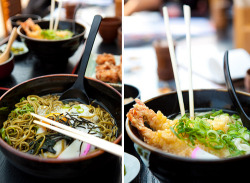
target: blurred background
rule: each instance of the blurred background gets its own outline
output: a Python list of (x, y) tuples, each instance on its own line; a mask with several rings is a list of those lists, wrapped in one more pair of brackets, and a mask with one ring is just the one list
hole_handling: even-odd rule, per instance
[[(165, 0), (125, 0), (124, 5), (123, 29), (124, 37), (123, 63), (124, 77), (123, 81), (125, 85), (124, 91), (125, 99), (125, 115), (132, 106), (131, 98), (140, 97), (143, 102), (162, 94), (176, 90), (171, 61), (166, 36), (166, 31), (162, 11), (162, 6), (167, 6), (170, 19), (170, 28), (174, 42), (180, 85), (182, 90), (189, 90), (188, 57), (186, 42), (186, 29), (183, 14), (183, 4), (191, 6), (191, 20), (190, 24), (191, 38), (191, 52), (193, 89), (226, 89), (223, 66), (223, 58), (226, 50), (229, 50), (229, 67), (234, 86), (238, 90), (250, 93), (250, 0)], [(125, 152), (132, 154), (138, 158), (140, 162), (140, 168), (136, 177), (132, 183), (148, 182), (157, 183), (159, 182), (152, 174), (135, 151), (133, 147), (134, 145), (125, 132)], [(136, 172), (136, 168), (132, 168), (131, 172)]]
[[(38, 15), (42, 18), (48, 18), (50, 11), (51, 0), (38, 0), (40, 1), (32, 0), (1, 0), (0, 3), (0, 39), (8, 35), (10, 30), (9, 23), (8, 19), (13, 16), (19, 14), (33, 14)], [(98, 12), (104, 16), (113, 16), (118, 14), (113, 13), (115, 11), (110, 11), (111, 13), (107, 14), (106, 12), (110, 12), (106, 8), (115, 8), (114, 6), (115, 0), (62, 0), (63, 2), (63, 9), (61, 13), (61, 18), (66, 18), (71, 19), (73, 18), (74, 10), (77, 5), (81, 4), (81, 9), (85, 8), (86, 9), (90, 9), (92, 13), (88, 10), (84, 12), (80, 11), (76, 16), (79, 18), (83, 15), (88, 15), (86, 19), (89, 19), (91, 24), (92, 14)], [(121, 17), (121, 6), (116, 10)], [(116, 1), (121, 3), (121, 0), (116, 0)], [(56, 7), (58, 6), (58, 2), (56, 2)], [(53, 13), (56, 14), (57, 12)]]
[(247, 71), (250, 67), (250, 61), (249, 57), (250, 49), (250, 0), (244, 0), (174, 0), (170, 1), (166, 0), (126, 0), (124, 6), (123, 30), (124, 34), (124, 83), (134, 85), (140, 90), (142, 100), (144, 101), (160, 94), (175, 90), (175, 85), (168, 48), (162, 12), (162, 7), (167, 6), (169, 11), (171, 32), (175, 43), (175, 51), (177, 59), (179, 77), (182, 91), (188, 89), (188, 68), (185, 36), (185, 24), (183, 14), (183, 5), (186, 4), (191, 7), (191, 44), (193, 71), (193, 89), (210, 88), (226, 88), (225, 83), (223, 69), (223, 57), (226, 50), (230, 50), (229, 57), (231, 76), (237, 90), (250, 92), (248, 82), (246, 81)]
[[(30, 0), (17, 0), (7, 1), (1, 0), (0, 7), (0, 39), (3, 39), (7, 33), (7, 27), (6, 22), (8, 18), (12, 16), (22, 12), (22, 10), (26, 8), (29, 1)], [(11, 2), (14, 5), (10, 6)], [(15, 4), (15, 8), (14, 6)]]

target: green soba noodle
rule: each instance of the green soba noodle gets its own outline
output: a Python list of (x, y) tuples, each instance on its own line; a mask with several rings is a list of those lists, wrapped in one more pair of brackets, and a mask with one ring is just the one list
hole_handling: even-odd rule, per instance
[[(37, 134), (39, 126), (33, 123), (33, 116), (31, 116), (30, 112), (38, 113), (42, 109), (43, 114), (46, 115), (58, 110), (64, 107), (64, 105), (59, 99), (59, 95), (49, 95), (41, 97), (34, 95), (30, 95), (26, 99), (22, 98), (19, 103), (15, 104), (15, 109), (11, 111), (9, 115), (7, 120), (3, 123), (3, 127), (0, 132), (3, 139), (10, 145), (15, 148), (23, 152), (27, 152), (34, 155), (41, 154), (42, 156), (45, 151), (53, 152), (53, 150), (50, 151), (45, 148), (47, 144), (46, 140), (51, 143), (55, 141), (49, 141), (49, 139), (58, 139), (64, 139), (69, 142), (71, 138), (50, 130)], [(74, 115), (68, 114), (64, 115), (62, 114), (58, 117), (48, 117), (54, 120), (65, 123), (65, 118), (69, 126), (74, 127), (84, 127), (83, 124), (84, 123), (88, 125), (90, 134), (100, 134), (101, 138), (110, 141), (115, 141), (118, 128), (115, 123), (115, 121), (109, 113), (103, 109), (99, 107), (95, 107), (91, 105), (87, 105), (89, 112), (94, 115), (88, 116), (78, 116), (78, 118), (74, 117)], [(72, 107), (77, 102), (66, 104)], [(98, 119), (96, 122), (93, 118), (97, 115)], [(73, 125), (67, 121), (72, 120), (74, 121)]]

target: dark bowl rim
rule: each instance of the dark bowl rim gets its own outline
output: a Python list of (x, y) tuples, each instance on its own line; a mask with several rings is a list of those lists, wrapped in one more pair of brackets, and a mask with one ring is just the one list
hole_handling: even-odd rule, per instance
[[(42, 17), (38, 15), (34, 14), (16, 14), (16, 15), (9, 17), (8, 21), (9, 19), (12, 23), (13, 19), (21, 17), (34, 18), (35, 17), (39, 19), (37, 20), (42, 20)], [(14, 23), (16, 23), (15, 21)]]
[[(63, 19), (65, 20), (60, 20), (60, 22), (65, 22), (72, 23), (74, 22), (84, 28), (84, 31), (83, 32), (72, 37), (68, 39), (57, 40), (53, 40), (39, 39), (31, 38), (21, 32), (22, 27), (21, 26), (21, 25), (18, 26), (17, 31), (18, 35), (22, 37), (23, 38), (34, 41), (41, 42), (48, 42), (46, 43), (59, 42), (68, 41), (76, 38), (84, 36), (84, 33), (85, 35), (87, 29), (86, 26), (81, 23), (80, 23), (77, 21), (76, 21), (69, 19)], [(34, 23), (47, 22), (49, 23), (49, 20), (34, 20)]]
[[(137, 90), (138, 91), (138, 95), (133, 99), (138, 98), (139, 98), (140, 94), (140, 90), (135, 86), (131, 84), (128, 84), (124, 83), (124, 96), (125, 94), (125, 85), (133, 88)], [(134, 100), (128, 103), (124, 104), (124, 106), (130, 105), (130, 104), (134, 103)]]
[[(80, 161), (82, 161), (97, 157), (98, 156), (105, 153), (106, 152), (102, 150), (98, 150), (85, 156), (81, 157), (66, 159), (47, 159), (32, 155), (22, 152), (16, 149), (15, 149), (9, 145), (1, 138), (0, 139), (0, 146), (9, 152), (19, 157), (33, 161), (37, 162), (50, 163), (70, 163)], [(66, 77), (64, 76), (72, 77), (76, 77), (79, 75), (73, 74), (53, 74), (49, 75), (46, 75), (33, 78), (23, 82), (11, 88), (7, 91), (0, 97), (0, 101), (12, 90), (28, 82), (38, 79), (49, 77)], [(110, 88), (115, 92), (122, 98), (122, 95), (115, 89), (109, 85), (101, 81), (94, 78), (86, 77), (87, 79), (96, 81)], [(122, 137), (122, 131), (121, 129), (121, 133), (113, 143), (117, 144), (121, 141)]]
[(14, 55), (11, 51), (10, 53), (10, 56), (8, 60), (2, 63), (0, 63), (0, 67), (5, 65), (9, 63), (10, 62), (14, 61)]
[[(182, 161), (188, 163), (190, 162), (195, 163), (203, 163), (201, 164), (208, 163), (206, 164), (213, 163), (219, 163), (223, 162), (236, 161), (243, 158), (250, 157), (250, 154), (245, 155), (241, 156), (227, 158), (215, 159), (194, 159), (186, 157), (184, 157), (169, 153), (165, 152), (160, 149), (157, 148), (150, 145), (138, 138), (137, 137), (131, 130), (131, 125), (127, 117), (126, 118), (125, 125), (126, 131), (130, 139), (135, 143), (149, 151), (160, 155), (173, 160), (176, 161)], [(175, 91), (171, 92), (154, 97), (145, 101), (144, 103), (146, 104), (146, 103), (161, 97), (168, 95), (177, 94), (177, 93), (178, 92)], [(226, 89), (196, 89), (193, 91), (211, 91), (228, 92)], [(238, 94), (246, 95), (246, 96), (250, 97), (250, 93), (243, 92), (241, 91), (237, 91)], [(184, 90), (181, 92), (188, 92), (188, 90)]]

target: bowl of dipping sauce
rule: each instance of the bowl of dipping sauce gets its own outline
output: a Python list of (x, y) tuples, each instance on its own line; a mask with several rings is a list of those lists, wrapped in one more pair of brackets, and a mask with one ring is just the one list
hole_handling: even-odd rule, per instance
[(14, 66), (14, 54), (10, 52), (10, 56), (8, 60), (3, 63), (0, 63), (0, 79), (6, 78), (7, 77), (12, 73)]
[(103, 18), (99, 28), (99, 33), (102, 38), (104, 43), (111, 43), (115, 41), (118, 35), (118, 29), (121, 25), (121, 18), (117, 17), (106, 17), (104, 18)]

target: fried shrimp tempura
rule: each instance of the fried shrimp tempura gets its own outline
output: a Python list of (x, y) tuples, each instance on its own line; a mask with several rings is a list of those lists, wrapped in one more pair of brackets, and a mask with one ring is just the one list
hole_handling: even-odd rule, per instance
[(115, 65), (116, 64), (115, 59), (115, 57), (111, 54), (104, 53), (99, 55), (98, 54), (96, 61), (97, 64), (100, 65), (105, 64), (103, 63), (109, 62), (111, 64)]
[(23, 29), (28, 37), (40, 39), (42, 38), (41, 33), (42, 30), (39, 25), (35, 24), (30, 17), (29, 19), (28, 19), (24, 22), (22, 22), (20, 23)]
[(101, 65), (96, 66), (96, 78), (102, 81), (106, 82), (117, 83), (119, 81), (119, 77), (117, 71), (118, 67), (114, 65), (109, 63), (110, 62), (107, 62)]
[[(192, 152), (196, 146), (210, 153), (214, 153), (214, 149), (205, 146), (197, 141), (195, 141), (195, 147), (194, 147), (189, 146), (187, 142), (178, 138), (175, 134), (171, 131), (170, 126), (172, 126), (178, 122), (178, 120), (170, 120), (159, 111), (156, 113), (148, 108), (145, 104), (138, 99), (135, 99), (136, 103), (132, 109), (128, 112), (127, 116), (132, 125), (137, 128), (140, 134), (143, 138), (145, 142), (155, 147), (163, 150), (163, 151), (177, 155), (188, 157), (191, 157)], [(230, 153), (225, 149), (221, 149), (216, 152), (217, 157), (225, 157)], [(151, 128), (147, 128), (144, 123), (145, 121)]]
[(122, 81), (122, 57), (119, 65), (116, 65), (115, 61), (115, 57), (111, 54), (104, 53), (99, 55), (98, 56), (96, 60), (97, 65), (96, 68), (96, 78), (100, 80), (105, 82), (116, 83), (120, 81)]

